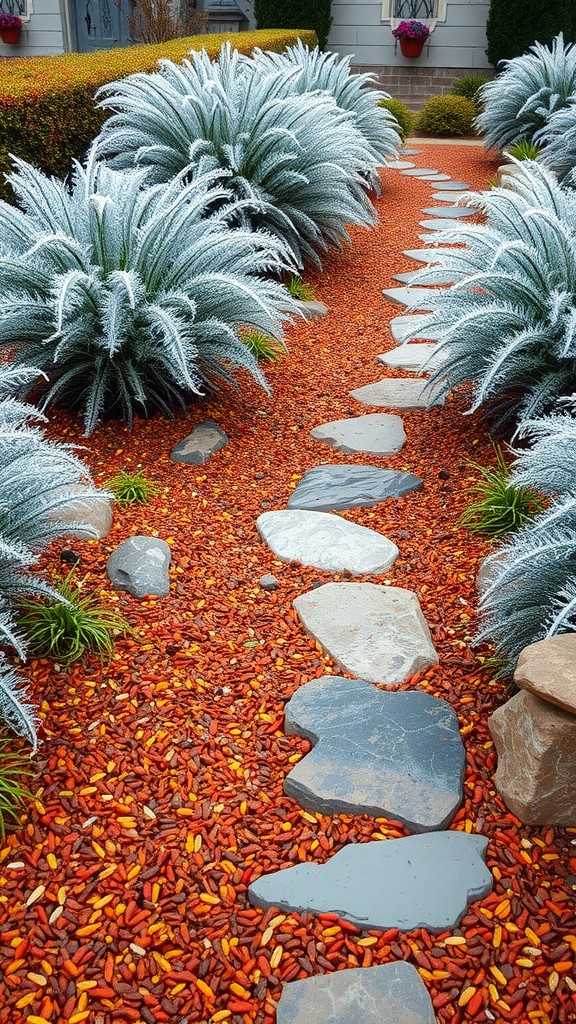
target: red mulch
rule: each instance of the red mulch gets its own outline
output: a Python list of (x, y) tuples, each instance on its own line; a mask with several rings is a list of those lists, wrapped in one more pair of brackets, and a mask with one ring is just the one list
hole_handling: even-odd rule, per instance
[[(486, 718), (506, 697), (470, 646), (474, 623), (476, 570), (488, 546), (454, 525), (467, 502), (468, 459), (491, 461), (491, 445), (480, 417), (463, 418), (464, 400), (450, 400), (445, 408), (404, 413), (408, 444), (385, 465), (423, 475), (424, 491), (344, 515), (397, 541), (402, 555), (383, 578), (418, 592), (441, 662), (416, 682), (453, 703), (467, 744), (465, 803), (451, 827), (487, 834), (494, 893), (471, 907), (456, 933), (363, 933), (331, 916), (264, 913), (248, 906), (247, 884), (262, 872), (301, 861), (321, 861), (346, 843), (404, 835), (403, 827), (387, 820), (307, 814), (282, 794), (283, 779), (309, 744), (282, 731), (283, 706), (297, 686), (334, 669), (296, 620), (291, 600), (328, 574), (279, 563), (258, 538), (254, 522), (263, 508), (282, 508), (301, 474), (318, 463), (373, 462), (334, 453), (308, 436), (316, 424), (366, 410), (347, 396), (350, 389), (380, 378), (375, 356), (392, 345), (387, 322), (402, 310), (384, 301), (381, 292), (396, 271), (411, 268), (400, 250), (417, 246), (417, 224), (435, 186), (387, 171), (377, 231), (353, 231), (354, 247), (330, 257), (314, 284), (331, 311), (326, 320), (289, 329), (290, 358), (268, 370), (275, 397), (269, 399), (251, 384), (210, 404), (191, 408), (189, 419), (139, 421), (132, 433), (119, 424), (105, 424), (89, 439), (87, 458), (99, 482), (120, 469), (142, 466), (164, 489), (149, 505), (118, 511), (108, 540), (74, 545), (80, 552), (88, 584), (122, 609), (139, 636), (119, 642), (114, 662), (104, 670), (93, 660), (62, 672), (43, 660), (29, 666), (45, 724), (38, 764), (38, 796), (20, 833), (10, 836), (0, 856), (0, 1024), (145, 1022), (271, 1024), (283, 983), (327, 971), (404, 959), (418, 965), (442, 1024), (472, 1021), (576, 1022), (574, 967), (576, 930), (573, 877), (576, 866), (576, 830), (527, 828), (509, 814), (493, 788), (495, 756)], [(105, 558), (120, 541), (135, 533), (158, 533), (174, 551), (170, 598), (140, 602), (111, 592), (105, 577)], [(230, 444), (203, 468), (175, 465), (168, 459), (171, 448), (197, 421), (211, 417), (230, 433)], [(417, 159), (481, 188), (494, 170), (479, 148), (425, 145)], [(52, 418), (52, 432), (68, 440), (79, 439), (78, 422), (60, 413)], [(261, 592), (257, 579), (270, 571), (281, 581), (276, 594)], [(47, 564), (58, 568), (57, 550)]]

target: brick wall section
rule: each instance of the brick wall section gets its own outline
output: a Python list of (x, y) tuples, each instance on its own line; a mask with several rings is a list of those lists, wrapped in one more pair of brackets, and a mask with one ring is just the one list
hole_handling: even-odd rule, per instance
[(383, 67), (356, 65), (353, 70), (361, 72), (370, 72), (375, 74), (381, 88), (395, 98), (402, 100), (413, 110), (420, 110), (430, 96), (449, 93), (453, 82), (462, 75), (479, 74), (489, 77), (491, 71), (486, 69), (454, 68), (406, 67), (397, 66)]

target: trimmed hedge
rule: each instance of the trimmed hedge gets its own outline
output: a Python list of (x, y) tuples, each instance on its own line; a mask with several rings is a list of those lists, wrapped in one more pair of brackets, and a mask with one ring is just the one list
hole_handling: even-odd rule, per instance
[(331, 0), (255, 0), (255, 11), (258, 28), (262, 29), (271, 28), (294, 28), (300, 26), (304, 28), (313, 29), (316, 33), (320, 47), (325, 48), (332, 21), (331, 10)]
[(312, 31), (276, 30), (198, 35), (159, 44), (140, 45), (82, 54), (75, 53), (35, 58), (20, 58), (0, 62), (0, 197), (10, 199), (10, 189), (3, 176), (10, 169), (9, 152), (39, 166), (45, 173), (62, 177), (68, 174), (72, 158), (81, 159), (97, 134), (107, 113), (96, 109), (93, 98), (99, 86), (139, 71), (153, 71), (161, 57), (181, 62), (191, 50), (204, 48), (215, 58), (226, 40), (243, 53), (250, 53), (254, 47), (280, 52), (300, 39), (312, 47), (316, 45), (316, 34)]
[(555, 36), (562, 30), (565, 42), (576, 41), (576, 5), (573, 0), (491, 0), (486, 29), (488, 45), (486, 52), (490, 63), (496, 66), (500, 60), (513, 58), (526, 52), (531, 45), (537, 41), (543, 44), (550, 44)]
[(474, 101), (463, 96), (447, 94), (430, 98), (418, 116), (417, 129), (433, 135), (444, 137), (457, 137), (475, 135), (474, 122), (476, 114), (476, 105)]

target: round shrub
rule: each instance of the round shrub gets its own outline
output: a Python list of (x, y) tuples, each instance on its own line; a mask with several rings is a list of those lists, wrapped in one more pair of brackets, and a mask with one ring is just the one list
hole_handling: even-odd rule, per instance
[(491, 80), (484, 76), (472, 74), (462, 76), (455, 80), (451, 88), (451, 94), (465, 97), (476, 102), (479, 100), (478, 93), (481, 87)]
[(403, 142), (412, 131), (414, 126), (414, 115), (402, 101), (394, 98), (389, 98), (380, 100), (378, 105), (387, 109), (395, 118), (398, 123), (400, 134)]
[(431, 97), (420, 113), (417, 125), (418, 129), (432, 135), (460, 137), (474, 134), (474, 121), (476, 114), (476, 106), (474, 101), (463, 96), (451, 95)]

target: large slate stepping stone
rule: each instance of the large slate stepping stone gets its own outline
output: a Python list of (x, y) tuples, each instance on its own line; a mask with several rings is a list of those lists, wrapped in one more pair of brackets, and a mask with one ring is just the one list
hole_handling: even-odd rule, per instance
[(433, 169), (425, 168), (416, 168), (414, 169), (409, 169), (402, 172), (404, 176), (413, 177), (419, 177), (423, 175), (434, 174), (440, 173)]
[(329, 513), (307, 510), (282, 510), (266, 512), (259, 516), (256, 524), (260, 535), (277, 557), (286, 562), (296, 561), (304, 565), (335, 573), (347, 571), (354, 575), (377, 574), (384, 572), (396, 561), (399, 551), (395, 544), (379, 533)]
[[(447, 271), (440, 270), (433, 273), (431, 272), (428, 279), (425, 283), (425, 287), (450, 284), (454, 284), (454, 274)], [(420, 269), (399, 273), (393, 275), (394, 280), (410, 285), (414, 283), (415, 274), (420, 273)]]
[(430, 220), (424, 220), (419, 222), (420, 226), (427, 230), (434, 232), (444, 230), (449, 230), (454, 229), (455, 225), (453, 221), (444, 217), (440, 217)]
[(467, 183), (454, 181), (450, 180), (447, 180), (437, 186), (440, 191), (469, 191), (470, 187)]
[(307, 683), (297, 690), (285, 708), (285, 732), (305, 737), (314, 744), (313, 750), (300, 761), (285, 779), (284, 792), (306, 809), (328, 815), (341, 812), (391, 818), (401, 822), (413, 832), (437, 831), (447, 827), (462, 802), (465, 752), (459, 730), (457, 716), (449, 703), (422, 691), (387, 693), (362, 680), (327, 676)]
[(401, 160), (396, 160), (394, 161), (390, 161), (386, 163), (386, 167), (393, 169), (400, 170), (410, 169), (415, 167), (415, 164), (413, 162)]
[(368, 968), (357, 968), (309, 977), (285, 985), (276, 1011), (277, 1024), (437, 1024), (433, 1006), (425, 985), (415, 967), (407, 962), (400, 961)]
[(419, 372), (423, 370), (430, 373), (442, 365), (443, 357), (438, 351), (438, 345), (432, 344), (418, 344), (414, 343), (401, 346), (377, 357), (378, 362), (395, 369), (402, 369), (414, 372)]
[(439, 340), (439, 326), (424, 326), (428, 320), (428, 315), (414, 314), (406, 314), (392, 319), (390, 322), (390, 331), (395, 341), (402, 344), (415, 328), (419, 332), (418, 336), (426, 340), (435, 341)]
[(289, 509), (308, 509), (321, 511), (340, 510), (373, 506), (392, 498), (396, 499), (422, 488), (422, 480), (415, 475), (371, 466), (339, 465), (324, 464), (313, 468), (305, 474), (293, 492), (287, 503)]
[(442, 249), (428, 248), (419, 249), (407, 250), (402, 254), (418, 262), (429, 264), (441, 263)]
[[(436, 182), (449, 180), (449, 175), (443, 174), (439, 172), (433, 172), (429, 173), (419, 175), (419, 180), (425, 181)], [(400, 172), (403, 173), (409, 173), (407, 172)]]
[(436, 289), (420, 287), (401, 287), (399, 288), (383, 289), (382, 294), (387, 298), (394, 302), (404, 306), (425, 311), (432, 311), (434, 307), (434, 300), (436, 293)]
[(435, 207), (425, 208), (421, 211), (429, 216), (452, 219), (458, 219), (470, 217), (477, 215), (478, 211), (473, 209), (459, 206), (448, 206), (444, 207)]
[(448, 831), (409, 836), (399, 839), (347, 845), (322, 865), (303, 863), (261, 877), (249, 887), (249, 902), (261, 908), (277, 907), (282, 910), (308, 911), (315, 913), (333, 913), (363, 929), (387, 929), (396, 927), (404, 931), (421, 928), (439, 932), (456, 928), (470, 903), (489, 894), (492, 888), (492, 877), (483, 859), (489, 841), (484, 837), (457, 831)]
[(384, 456), (390, 456), (399, 452), (406, 442), (406, 436), (401, 418), (393, 415), (377, 413), (326, 423), (311, 430), (311, 436), (345, 454), (362, 453)]
[(168, 595), (170, 587), (168, 571), (171, 563), (171, 553), (169, 545), (163, 540), (149, 536), (137, 535), (122, 542), (110, 555), (107, 562), (107, 575), (115, 589), (129, 592), (137, 598), (141, 599), (149, 595), (163, 597)]
[(402, 156), (415, 155), (419, 155), (421, 152), (421, 150), (412, 148), (403, 148), (399, 151)]
[(222, 449), (228, 441), (228, 436), (214, 421), (206, 421), (196, 426), (191, 434), (176, 444), (170, 454), (171, 461), (195, 465), (201, 465), (207, 462), (213, 454)]
[(444, 396), (433, 392), (430, 388), (423, 392), (424, 382), (420, 379), (408, 378), (404, 379), (392, 378), (386, 378), (380, 381), (354, 390), (349, 393), (351, 397), (367, 405), (380, 406), (402, 410), (426, 409), (435, 405), (444, 405)]
[(459, 193), (453, 192), (448, 192), (438, 191), (440, 192), (433, 193), (431, 198), (440, 202), (448, 204), (453, 204), (464, 198), (468, 194), (463, 191)]
[(305, 629), (344, 672), (371, 682), (392, 685), (400, 683), (416, 672), (438, 663), (438, 656), (433, 646), (431, 636), (417, 597), (413, 592), (401, 588), (384, 586), (368, 583), (329, 583), (294, 598), (293, 605)]

